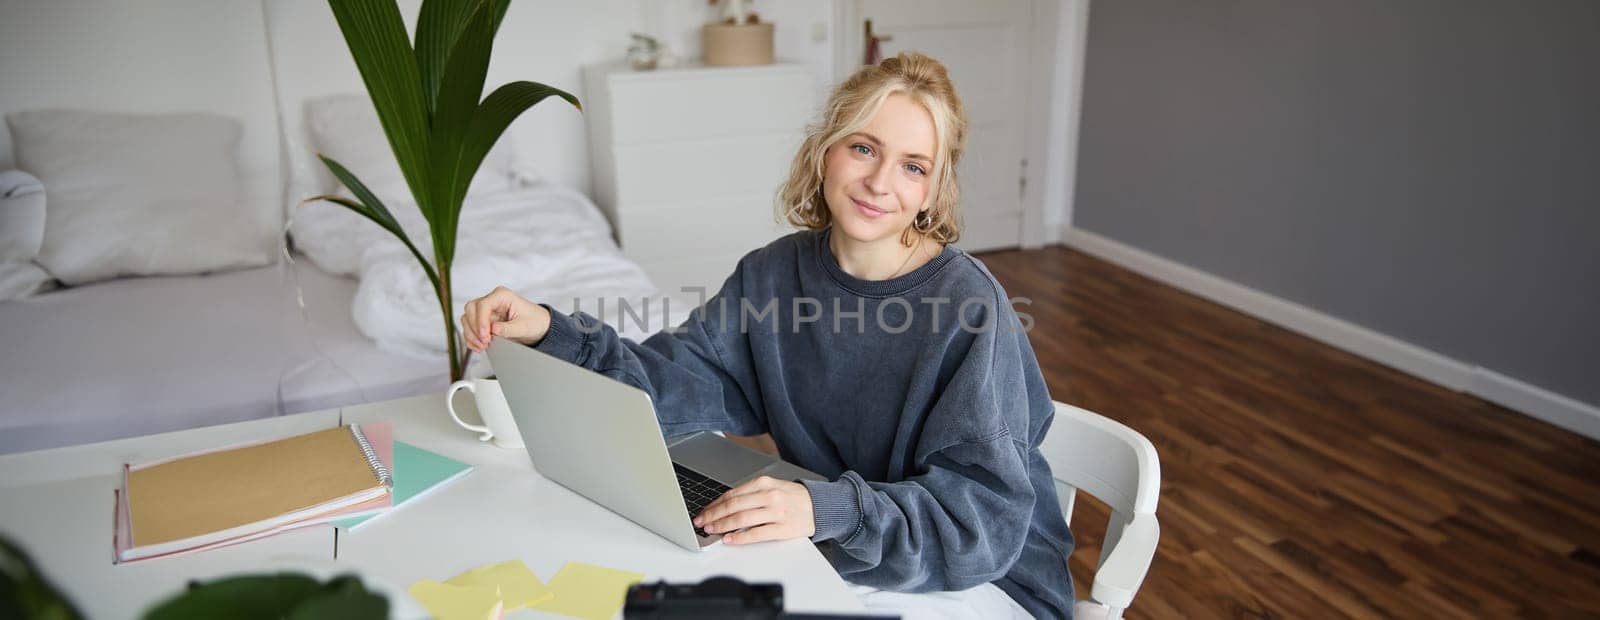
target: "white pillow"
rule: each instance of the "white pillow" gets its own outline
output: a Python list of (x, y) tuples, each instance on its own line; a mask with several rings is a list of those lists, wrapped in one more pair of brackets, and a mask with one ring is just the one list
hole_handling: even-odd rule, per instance
[(36, 178), (22, 171), (9, 170), (0, 172), (0, 263), (11, 262), (27, 262), (35, 259), (42, 243), (45, 228), (46, 206), (42, 183)]
[(193, 274), (269, 264), (272, 250), (261, 243), (256, 216), (241, 204), (236, 154), (241, 130), (236, 120), (209, 114), (144, 115), (63, 110), (38, 110), (7, 114), (18, 167), (38, 177), (50, 193), (45, 230), (37, 262), (65, 284), (80, 284), (122, 276)]
[(33, 261), (37, 254), (43, 239), (45, 223), (45, 197), (42, 184), (34, 177), (18, 170), (0, 171), (0, 302), (24, 298), (47, 289), (53, 284), (53, 278)]
[[(394, 211), (397, 205), (414, 204), (409, 187), (406, 183), (369, 97), (365, 94), (332, 95), (306, 102), (307, 124), (316, 151), (342, 164)], [(472, 196), (505, 191), (511, 188), (513, 180), (509, 139), (504, 135), (486, 156), (469, 186), (468, 195)], [(326, 168), (320, 160), (314, 163), (319, 169)]]

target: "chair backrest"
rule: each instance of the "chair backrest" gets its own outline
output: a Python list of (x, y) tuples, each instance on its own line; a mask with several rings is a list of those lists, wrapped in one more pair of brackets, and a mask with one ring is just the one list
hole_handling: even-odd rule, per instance
[[(1159, 494), (1160, 472), (1159, 459), (1152, 443), (1133, 429), (1093, 412), (1056, 401), (1056, 415), (1041, 447), (1041, 452), (1049, 464), (1056, 479), (1070, 487), (1083, 491), (1107, 503), (1113, 511), (1126, 515), (1155, 512)], [(1070, 517), (1071, 498), (1063, 497), (1062, 502)]]
[(1137, 592), (1152, 561), (1159, 538), (1159, 525), (1154, 513), (1159, 498), (1160, 476), (1159, 458), (1151, 441), (1124, 425), (1084, 409), (1057, 402), (1054, 421), (1040, 448), (1051, 469), (1059, 493), (1062, 512), (1070, 523), (1077, 490), (1082, 490), (1107, 503), (1111, 510), (1089, 600), (1077, 603), (1074, 614), (1083, 618), (1119, 619)]

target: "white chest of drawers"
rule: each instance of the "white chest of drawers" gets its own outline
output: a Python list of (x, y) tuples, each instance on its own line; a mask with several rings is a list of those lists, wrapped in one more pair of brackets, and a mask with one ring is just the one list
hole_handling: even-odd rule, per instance
[(585, 109), (593, 168), (595, 199), (610, 219), (624, 253), (642, 266), (664, 292), (676, 294), (704, 286), (707, 296), (715, 293), (741, 256), (792, 230), (775, 216), (774, 195), (786, 176), (815, 107), (812, 78), (804, 64), (779, 64), (750, 67), (689, 67), (636, 73), (622, 64), (593, 65), (584, 69)]

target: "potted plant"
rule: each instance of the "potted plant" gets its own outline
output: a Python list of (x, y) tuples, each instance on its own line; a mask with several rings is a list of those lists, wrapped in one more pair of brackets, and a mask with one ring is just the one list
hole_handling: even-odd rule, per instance
[(279, 618), (342, 620), (383, 620), (389, 617), (389, 602), (384, 596), (367, 588), (360, 579), (352, 575), (336, 576), (324, 583), (311, 576), (289, 572), (240, 575), (222, 578), (203, 583), (193, 582), (184, 590), (167, 598), (146, 611), (143, 620), (173, 620), (193, 618), (229, 618), (243, 620), (274, 620)]
[(565, 91), (532, 81), (511, 81), (482, 98), (494, 38), (510, 0), (423, 0), (412, 45), (396, 0), (329, 0), (329, 4), (359, 70), (397, 162), (430, 231), (431, 262), (408, 237), (388, 208), (340, 163), (319, 154), (319, 158), (355, 198), (332, 195), (311, 198), (343, 205), (393, 234), (414, 254), (436, 293), (443, 319), (451, 381), (462, 380), (470, 353), (462, 344), (453, 317), (451, 270), (460, 213), (469, 184), (491, 147), (522, 112), (550, 96), (560, 97), (581, 110), (578, 99)]

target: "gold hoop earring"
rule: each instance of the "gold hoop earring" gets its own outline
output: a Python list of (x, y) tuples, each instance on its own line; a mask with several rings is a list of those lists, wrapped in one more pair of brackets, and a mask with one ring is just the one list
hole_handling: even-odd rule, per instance
[(913, 226), (919, 233), (928, 234), (933, 228), (933, 223), (931, 214), (928, 210), (924, 210), (914, 219)]

